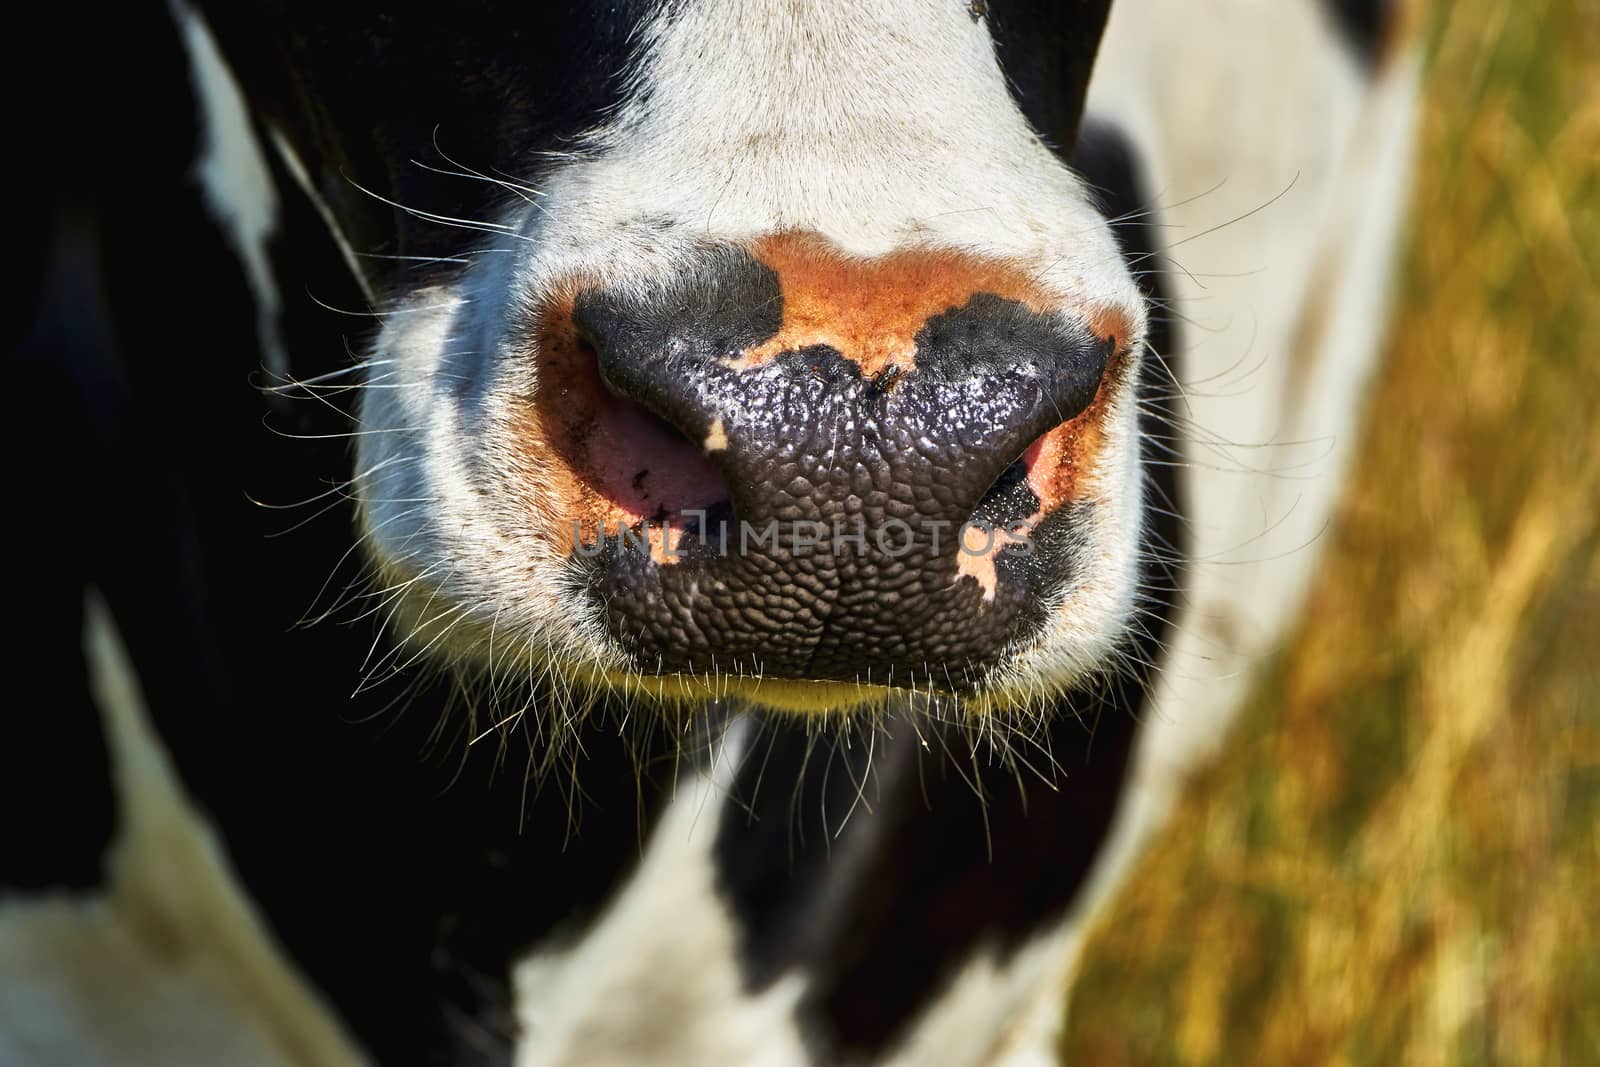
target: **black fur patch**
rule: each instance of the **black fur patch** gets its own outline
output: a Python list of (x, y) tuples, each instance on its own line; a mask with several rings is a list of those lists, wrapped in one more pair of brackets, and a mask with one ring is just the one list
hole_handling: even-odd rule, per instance
[(986, 0), (985, 12), (1002, 69), (1018, 105), (1036, 132), (1065, 159), (1076, 140), (1090, 76), (1112, 0)]
[[(397, 7), (374, 0), (328, 3), (311, 0), (245, 0), (205, 4), (206, 14), (252, 105), (291, 141), (358, 252), (444, 257), (481, 241), (483, 233), (419, 218), (413, 211), (466, 220), (497, 219), (501, 208), (520, 202), (513, 191), (467, 173), (533, 184), (548, 167), (547, 152), (569, 152), (622, 98), (623, 78), (637, 43), (637, 30), (657, 5), (649, 0), (571, 0), (510, 4), (484, 0)], [(368, 267), (382, 278), (415, 281), (414, 263), (372, 261)]]
[[(25, 654), (13, 661), (0, 763), (0, 891), (96, 886), (102, 880), (102, 857), (111, 839), (116, 812), (100, 711), (91, 695), (84, 649), (84, 610), (86, 589), (100, 577), (91, 566), (108, 531), (100, 501), (127, 473), (100, 461), (102, 455), (119, 453), (124, 425), (104, 403), (105, 393), (116, 388), (116, 365), (107, 359), (110, 333), (99, 300), (99, 245), (88, 209), (75, 195), (51, 210), (46, 200), (38, 245), (18, 234), (17, 265), (39, 269), (37, 316), (7, 325), (20, 334), (6, 337), (6, 381), (14, 396), (29, 399), (14, 406), (4, 422), (12, 532), (7, 586), (17, 625), (26, 628)], [(34, 202), (26, 191), (18, 202)]]

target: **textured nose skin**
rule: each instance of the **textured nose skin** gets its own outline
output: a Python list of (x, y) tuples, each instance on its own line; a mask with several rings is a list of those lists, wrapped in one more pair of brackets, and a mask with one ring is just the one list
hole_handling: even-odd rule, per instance
[(998, 531), (1043, 519), (1020, 462), (1030, 443), (1090, 407), (1116, 348), (1116, 338), (1097, 339), (1086, 326), (993, 293), (979, 292), (922, 320), (910, 357), (872, 367), (826, 343), (770, 351), (784, 318), (784, 295), (777, 272), (752, 256), (723, 259), (718, 269), (651, 295), (600, 289), (581, 292), (574, 303), (573, 325), (595, 351), (600, 377), (611, 392), (651, 411), (701, 448), (727, 484), (728, 502), (681, 532), (671, 560), (618, 538), (604, 539), (585, 563), (613, 634), (645, 670), (734, 672), (959, 689), (1039, 620), (1038, 594), (1060, 582), (1067, 556), (1042, 527), (1023, 545), (992, 551)]

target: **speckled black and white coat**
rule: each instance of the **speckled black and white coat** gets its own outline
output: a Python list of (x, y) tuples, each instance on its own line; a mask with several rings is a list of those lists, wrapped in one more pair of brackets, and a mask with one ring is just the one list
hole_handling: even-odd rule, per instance
[[(0, 1064), (1028, 1065), (1050, 1063), (1082, 932), (1225, 728), (1256, 663), (1295, 614), (1336, 492), (1378, 343), (1407, 171), (1416, 72), (1383, 3), (1239, 0), (1048, 3), (899, 0), (847, 5), (765, 0), (457, 5), (396, 12), (287, 2), (54, 14), (13, 76), (25, 169), (11, 205), (30, 297), (7, 316), (19, 617), (31, 629), (6, 718), (0, 912)], [(706, 535), (733, 522), (786, 529), (748, 552), (709, 552)], [(829, 553), (794, 532), (844, 520), (865, 536)], [(1011, 533), (977, 551), (953, 532), (974, 519)], [(911, 548), (891, 553), (875, 536), (898, 521)]]

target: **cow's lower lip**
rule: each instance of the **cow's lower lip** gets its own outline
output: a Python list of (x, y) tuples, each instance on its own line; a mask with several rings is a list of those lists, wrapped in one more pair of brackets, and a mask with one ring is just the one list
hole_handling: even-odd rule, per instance
[[(923, 544), (904, 559), (870, 562), (851, 555), (825, 561), (784, 550), (781, 554), (722, 555), (691, 540), (677, 543), (678, 559), (660, 560), (657, 540), (638, 546), (613, 537), (583, 563), (591, 597), (617, 646), (626, 653), (634, 669), (648, 674), (722, 678), (951, 692), (969, 691), (993, 670), (1008, 649), (1042, 625), (1043, 594), (1060, 582), (1051, 560), (1069, 558), (1052, 552), (1050, 560), (982, 558), (990, 564), (982, 573), (963, 567), (953, 547), (933, 557)], [(862, 567), (877, 572), (904, 563), (891, 587), (862, 576)]]
[(898, 697), (920, 697), (927, 699), (934, 695), (926, 685), (916, 688), (804, 678), (694, 675), (674, 673), (654, 674), (627, 673), (605, 678), (609, 686), (646, 696), (666, 704), (681, 703), (697, 704), (709, 700), (728, 700), (756, 704), (773, 711), (800, 714), (813, 714), (879, 706)]

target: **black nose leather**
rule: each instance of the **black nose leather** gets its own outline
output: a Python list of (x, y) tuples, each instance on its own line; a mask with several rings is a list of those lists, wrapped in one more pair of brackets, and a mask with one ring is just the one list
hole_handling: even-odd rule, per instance
[(991, 589), (961, 573), (959, 529), (969, 522), (988, 532), (1030, 520), (1038, 508), (1019, 461), (1031, 442), (1084, 410), (1094, 398), (1115, 345), (1068, 319), (984, 292), (927, 319), (917, 333), (911, 366), (891, 365), (867, 374), (847, 355), (823, 344), (784, 351), (753, 365), (744, 355), (778, 333), (784, 301), (775, 273), (754, 258), (734, 258), (713, 271), (648, 294), (590, 289), (576, 299), (573, 324), (594, 350), (602, 379), (611, 391), (650, 411), (706, 450), (728, 487), (729, 504), (700, 520), (675, 563), (652, 559), (635, 545), (603, 544), (590, 562), (593, 586), (615, 637), (649, 669), (757, 671), (791, 677), (911, 684), (927, 675), (941, 687), (985, 665), (1037, 618), (1040, 585), (1059, 578), (1065, 559), (1041, 560), (1042, 546), (1002, 554)]

